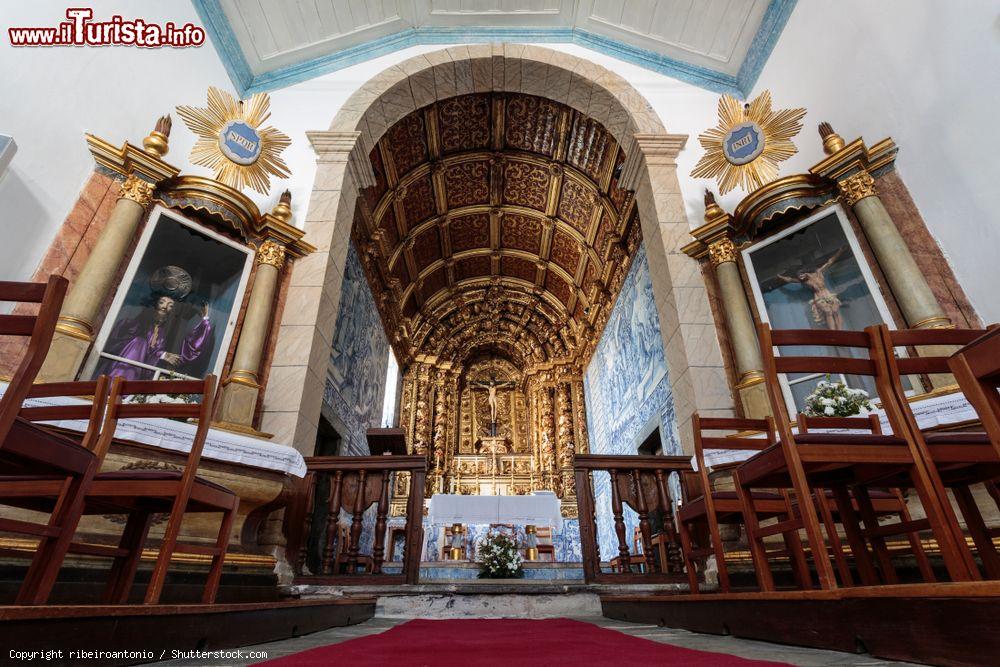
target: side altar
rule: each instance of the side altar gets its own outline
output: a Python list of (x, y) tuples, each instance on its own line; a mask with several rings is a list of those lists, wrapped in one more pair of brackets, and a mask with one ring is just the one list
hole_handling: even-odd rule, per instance
[[(260, 429), (284, 304), (295, 264), (316, 250), (294, 224), (289, 191), (270, 199), (268, 174), (281, 177), (289, 175), (278, 155), (287, 144), (287, 136), (261, 125), (267, 117), (267, 95), (256, 96), (245, 104), (212, 88), (208, 105), (219, 113), (179, 106), (177, 111), (200, 138), (192, 162), (203, 165), (204, 155), (242, 150), (239, 164), (215, 155), (214, 176), (188, 175), (166, 160), (172, 126), (170, 115), (162, 116), (142, 142), (115, 142), (89, 134), (84, 137), (96, 167), (33, 275), (35, 283), (59, 273), (70, 281), (52, 343), (38, 376), (38, 382), (88, 380), (103, 374), (132, 380), (199, 379), (211, 374), (220, 378), (220, 395), (198, 475), (241, 496), (226, 562), (268, 571), (274, 568), (276, 548), (284, 543), (272, 514), (286, 504), (296, 482), (306, 472), (301, 452), (291, 448), (283, 432), (274, 437)], [(165, 419), (135, 420), (122, 424), (104, 466), (108, 470), (174, 470), (181, 467), (194, 425)], [(121, 534), (121, 516), (88, 517), (81, 525), (82, 540), (101, 544)], [(181, 539), (215, 543), (215, 518), (184, 522)], [(12, 360), (18, 358), (15, 341), (0, 341), (0, 376), (10, 377)], [(189, 121), (196, 115), (228, 118), (227, 132), (220, 127), (206, 135), (208, 126)], [(248, 185), (270, 200), (269, 211), (261, 209), (242, 189)], [(232, 146), (232, 128), (261, 140)], [(32, 543), (2, 537), (0, 547), (24, 550)], [(150, 533), (155, 541), (163, 531), (164, 522), (156, 520)], [(206, 562), (197, 555), (190, 562)]]

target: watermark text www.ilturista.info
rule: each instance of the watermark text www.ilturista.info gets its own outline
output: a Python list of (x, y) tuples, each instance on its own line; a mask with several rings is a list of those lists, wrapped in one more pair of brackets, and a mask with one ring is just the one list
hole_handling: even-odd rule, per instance
[(8, 27), (8, 34), (11, 45), (17, 47), (98, 46), (134, 46), (148, 48), (173, 47), (180, 48), (201, 46), (207, 37), (204, 28), (190, 23), (179, 25), (172, 22), (161, 24), (148, 22), (140, 18), (128, 19), (116, 14), (105, 20), (93, 21), (93, 10), (89, 8), (68, 8), (65, 13), (67, 20), (50, 27)]

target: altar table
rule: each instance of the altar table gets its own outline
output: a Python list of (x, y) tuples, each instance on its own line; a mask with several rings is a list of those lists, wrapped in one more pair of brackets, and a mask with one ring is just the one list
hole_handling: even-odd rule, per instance
[(443, 494), (434, 494), (431, 499), (429, 511), (429, 522), (433, 525), (461, 524), (465, 525), (484, 524), (504, 524), (546, 526), (559, 530), (563, 527), (559, 498), (552, 492), (537, 492), (531, 495), (517, 496), (486, 496)]
[[(244, 465), (303, 477), (307, 471), (303, 456), (292, 447), (248, 436), (210, 427), (202, 454), (204, 458)], [(196, 424), (163, 418), (119, 419), (114, 436), (119, 441), (130, 441), (163, 449), (184, 453), (190, 451), (194, 434), (197, 428)], [(66, 397), (28, 399), (25, 406), (45, 406), (90, 403), (82, 399)], [(46, 422), (54, 427), (83, 432), (88, 428), (87, 420), (62, 420)], [(0, 397), (7, 390), (7, 383), (0, 383)]]

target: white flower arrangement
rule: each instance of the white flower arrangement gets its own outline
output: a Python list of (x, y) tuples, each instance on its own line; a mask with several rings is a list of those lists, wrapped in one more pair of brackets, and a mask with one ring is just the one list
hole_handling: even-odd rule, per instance
[(848, 387), (840, 381), (831, 382), (828, 375), (826, 379), (819, 381), (813, 391), (806, 397), (803, 412), (806, 416), (825, 417), (847, 417), (867, 414), (874, 409), (869, 399), (869, 394), (865, 390)]
[(522, 559), (517, 544), (513, 538), (503, 533), (491, 531), (478, 543), (477, 554), (477, 561), (480, 566), (479, 578), (519, 578), (523, 576)]
[(142, 404), (165, 403), (178, 404), (192, 404), (197, 402), (196, 396), (188, 394), (138, 394), (125, 397), (125, 403)]
[[(124, 402), (135, 404), (155, 404), (160, 403), (183, 404), (190, 404), (199, 403), (201, 398), (199, 394), (192, 394), (182, 393), (180, 394), (134, 394), (125, 397)], [(176, 378), (166, 375), (162, 375), (156, 379), (166, 381), (173, 380)]]

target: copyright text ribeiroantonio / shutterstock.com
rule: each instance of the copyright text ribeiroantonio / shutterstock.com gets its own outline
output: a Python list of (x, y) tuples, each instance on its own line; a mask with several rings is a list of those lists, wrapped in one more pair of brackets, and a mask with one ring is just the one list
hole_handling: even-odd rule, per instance
[(61, 649), (45, 650), (25, 650), (9, 649), (8, 658), (16, 663), (76, 660), (84, 661), (93, 660), (105, 661), (110, 660), (133, 660), (137, 662), (167, 660), (221, 660), (248, 661), (265, 660), (268, 656), (266, 651), (249, 651), (241, 649), (201, 650), (171, 650), (165, 649), (158, 651), (130, 650), (65, 650)]

